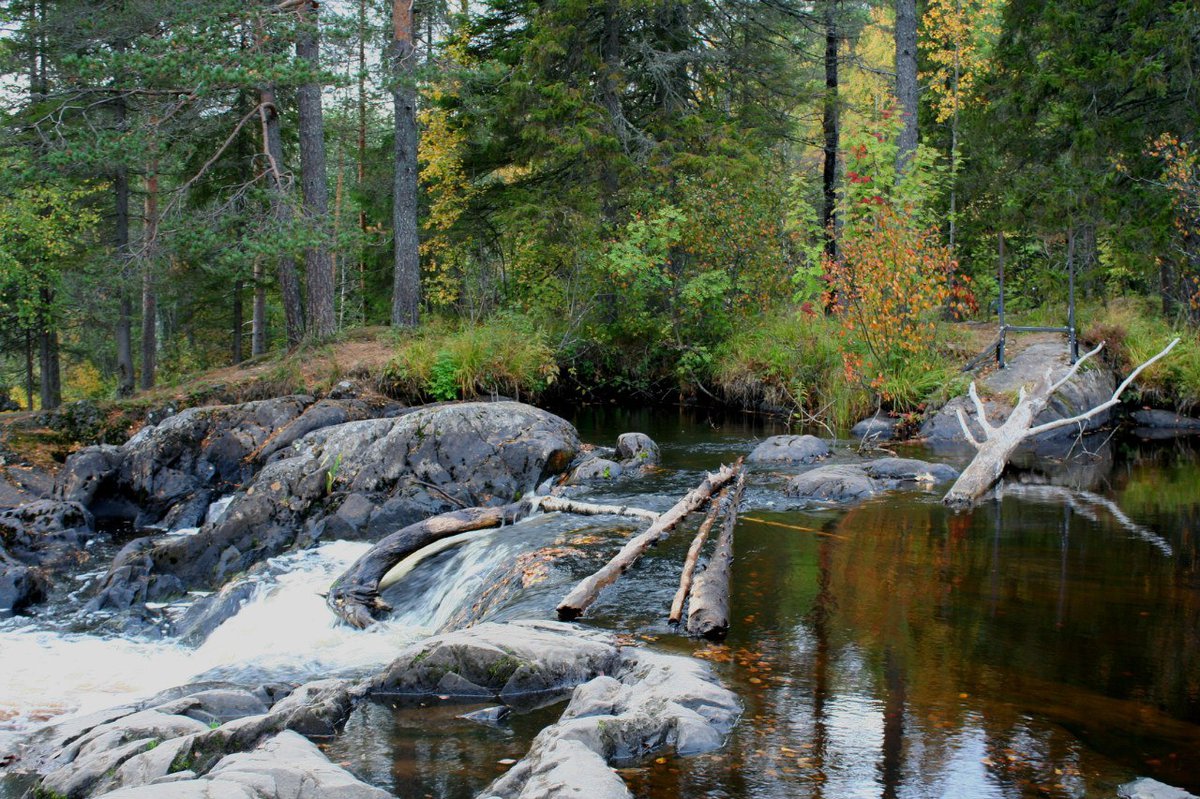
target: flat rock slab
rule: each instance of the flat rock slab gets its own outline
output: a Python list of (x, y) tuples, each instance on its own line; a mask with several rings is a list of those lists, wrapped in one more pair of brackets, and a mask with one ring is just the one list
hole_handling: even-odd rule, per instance
[(747, 463), (762, 464), (809, 464), (830, 456), (830, 449), (827, 443), (821, 439), (810, 435), (782, 435), (768, 438), (756, 446), (746, 459)]
[(636, 649), (627, 651), (615, 676), (599, 676), (577, 687), (561, 719), (537, 735), (527, 756), (483, 792), (481, 796), (508, 799), (552, 799), (575, 796), (591, 799), (627, 799), (631, 793), (609, 765), (637, 762), (668, 746), (681, 755), (701, 754), (719, 749), (743, 710), (737, 696), (717, 682), (708, 665), (697, 660)]
[(863, 469), (868, 476), (877, 480), (934, 484), (950, 481), (958, 477), (959, 471), (945, 464), (934, 463), (913, 459), (890, 457), (876, 460), (863, 464)]
[(223, 758), (205, 775), (197, 776), (185, 770), (164, 777), (148, 785), (121, 789), (98, 795), (104, 799), (392, 799), (392, 794), (362, 782), (344, 769), (331, 763), (314, 744), (295, 732), (285, 731), (267, 739), (251, 751), (229, 755)]
[(1181, 789), (1176, 788), (1150, 778), (1141, 778), (1122, 785), (1118, 789), (1118, 796), (1122, 799), (1199, 799), (1194, 795)]
[(379, 695), (444, 695), (460, 698), (500, 697), (507, 702), (519, 702), (522, 696), (539, 696), (568, 690), (598, 675), (612, 672), (619, 660), (619, 651), (614, 637), (606, 633), (584, 630), (570, 624), (547, 621), (519, 621), (506, 624), (486, 623), (470, 628), (439, 635), (408, 648), (383, 672), (363, 686), (367, 693)]

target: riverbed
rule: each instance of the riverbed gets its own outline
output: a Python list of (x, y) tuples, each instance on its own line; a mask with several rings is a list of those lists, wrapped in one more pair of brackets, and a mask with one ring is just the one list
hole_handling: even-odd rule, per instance
[[(887, 494), (851, 508), (804, 507), (778, 492), (788, 470), (755, 472), (736, 532), (732, 629), (724, 644), (699, 643), (676, 634), (664, 621), (694, 523), (681, 529), (602, 596), (580, 623), (625, 633), (642, 646), (704, 658), (745, 703), (745, 714), (722, 751), (697, 758), (660, 757), (620, 769), (636, 797), (688, 797), (1114, 797), (1117, 784), (1145, 775), (1200, 793), (1200, 466), (1189, 439), (1148, 442), (1114, 436), (1074, 471), (1038, 463), (1044, 474), (1013, 482), (970, 514), (951, 514), (938, 501), (946, 486)], [(0, 749), (43, 722), (204, 678), (251, 682), (366, 673), (388, 662), (402, 645), (438, 631), (485, 619), (550, 618), (561, 595), (612, 553), (636, 526), (628, 520), (549, 516), (472, 537), (423, 561), (384, 595), (397, 612), (365, 633), (335, 624), (318, 595), (368, 544), (336, 541), (276, 559), (240, 612), (198, 646), (114, 635), (72, 617), (71, 601), (54, 602), (41, 616), (0, 622)], [(492, 727), (457, 718), (471, 707), (367, 704), (355, 711), (341, 737), (323, 747), (331, 758), (367, 781), (405, 797), (473, 797), (524, 752), (536, 731), (554, 719), (562, 706), (538, 707)], [(621, 431), (640, 430), (661, 444), (664, 468), (646, 477), (623, 479), (581, 492), (586, 499), (664, 509), (718, 464), (747, 453), (758, 439), (786, 430), (776, 421), (678, 410), (638, 411), (600, 409), (573, 418), (584, 440), (609, 445)], [(908, 449), (901, 453), (962, 464), (965, 456)], [(1070, 493), (1043, 483), (1057, 473), (1075, 483)], [(856, 458), (852, 442), (840, 442), (837, 457)], [(83, 573), (78, 583), (83, 596), (95, 575)]]

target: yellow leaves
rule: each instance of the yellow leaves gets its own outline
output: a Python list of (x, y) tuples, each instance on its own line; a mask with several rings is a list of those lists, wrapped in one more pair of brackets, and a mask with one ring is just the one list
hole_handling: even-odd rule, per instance
[(936, 119), (939, 123), (948, 120), (960, 110), (976, 102), (975, 85), (978, 78), (989, 68), (991, 49), (1000, 32), (1000, 20), (1005, 0), (929, 0), (922, 21), (922, 35), (921, 48), (932, 68), (921, 74), (935, 98)]

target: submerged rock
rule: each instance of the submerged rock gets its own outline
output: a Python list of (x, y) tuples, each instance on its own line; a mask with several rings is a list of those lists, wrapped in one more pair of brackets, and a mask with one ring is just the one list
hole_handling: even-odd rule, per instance
[[(164, 598), (191, 588), (214, 588), (245, 569), (290, 547), (308, 545), (326, 533), (373, 539), (426, 517), (462, 506), (501, 505), (531, 491), (549, 476), (565, 470), (581, 445), (571, 424), (544, 411), (517, 402), (475, 402), (427, 407), (398, 417), (362, 420), (320, 429), (301, 438), (290, 457), (278, 457), (262, 469), (213, 524), (206, 524), (194, 535), (170, 538), (123, 551), (116, 559), (90, 609), (124, 609), (132, 603)], [(352, 498), (359, 507), (341, 516), (337, 511)]]
[(811, 435), (782, 435), (771, 437), (761, 442), (746, 458), (747, 463), (768, 464), (808, 464), (828, 457), (831, 453), (828, 444), (823, 440)]
[(859, 464), (834, 464), (815, 468), (790, 479), (784, 493), (797, 498), (842, 504), (864, 500), (888, 490), (902, 488), (910, 484), (933, 485), (955, 479), (959, 472), (945, 464), (933, 463), (912, 459), (890, 457)]
[(1186, 417), (1170, 411), (1157, 409), (1134, 411), (1131, 415), (1133, 421), (1140, 427), (1165, 430), (1175, 430), (1200, 431), (1200, 419)]
[(901, 482), (915, 482), (933, 484), (945, 482), (957, 478), (959, 473), (956, 469), (945, 464), (928, 462), (914, 459), (890, 457), (870, 461), (862, 466), (868, 476), (878, 480)]

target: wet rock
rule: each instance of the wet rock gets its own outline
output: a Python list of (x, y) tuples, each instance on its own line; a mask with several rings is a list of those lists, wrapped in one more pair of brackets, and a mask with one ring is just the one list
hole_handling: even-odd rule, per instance
[(1168, 785), (1150, 778), (1140, 778), (1122, 785), (1118, 789), (1118, 796), (1122, 799), (1198, 799), (1194, 795), (1183, 790)]
[(882, 486), (868, 475), (862, 467), (851, 465), (830, 465), (816, 468), (792, 478), (786, 485), (785, 493), (790, 496), (803, 499), (835, 503), (847, 503), (866, 499), (880, 493)]
[(864, 472), (870, 477), (876, 480), (900, 482), (913, 482), (934, 484), (956, 479), (959, 473), (956, 469), (945, 464), (925, 462), (920, 460), (890, 457), (874, 460), (863, 465)]
[(617, 462), (603, 458), (592, 457), (585, 460), (573, 469), (567, 482), (572, 485), (582, 483), (620, 478), (624, 472), (622, 466)]
[(539, 799), (574, 795), (594, 797), (629, 797), (628, 789), (608, 764), (635, 762), (669, 746), (682, 755), (710, 752), (720, 747), (742, 711), (738, 697), (717, 683), (706, 663), (687, 658), (634, 649), (626, 653), (615, 676), (599, 676), (577, 687), (560, 721), (539, 733), (525, 758), (483, 792), (484, 797)]
[(831, 454), (827, 443), (815, 436), (807, 435), (796, 436), (790, 435), (770, 437), (759, 444), (746, 459), (747, 463), (766, 464), (807, 464), (826, 458)]
[(385, 671), (368, 682), (363, 688), (369, 693), (380, 695), (413, 695), (436, 694), (464, 697), (498, 696), (508, 702), (529, 695), (543, 695), (567, 690), (597, 675), (612, 671), (618, 662), (618, 651), (614, 638), (609, 634), (584, 630), (564, 622), (519, 621), (506, 624), (484, 623), (468, 629), (442, 634), (408, 648)]
[(148, 784), (120, 789), (100, 795), (107, 799), (234, 799), (389, 799), (391, 794), (363, 783), (347, 771), (331, 763), (314, 744), (295, 732), (285, 731), (264, 741), (251, 751), (232, 754), (223, 758), (204, 775), (182, 779), (167, 775)]
[(171, 538), (117, 557), (93, 605), (112, 608), (168, 597), (183, 589), (212, 587), (291, 546), (310, 543), (320, 536), (328, 519), (335, 514), (337, 495), (359, 495), (375, 506), (361, 534), (373, 539), (431, 515), (462, 506), (501, 505), (531, 491), (548, 476), (564, 471), (580, 447), (576, 431), (561, 418), (521, 403), (499, 402), (451, 404), (425, 408), (394, 418), (361, 420), (324, 428), (304, 436), (294, 454), (265, 465), (244, 492), (238, 493), (221, 518), (190, 536)]
[(1134, 411), (1131, 415), (1132, 419), (1138, 426), (1152, 429), (1200, 431), (1200, 419), (1182, 416), (1176, 413), (1166, 410), (1154, 409)]
[(657, 466), (660, 462), (660, 450), (657, 444), (648, 436), (642, 433), (634, 432), (629, 432), (620, 435), (617, 440), (616, 451), (616, 456), (626, 468)]
[(44, 600), (47, 594), (47, 582), (38, 571), (28, 566), (13, 562), (5, 562), (4, 551), (0, 549), (0, 620), (24, 613), (32, 606)]
[(860, 421), (851, 428), (851, 435), (859, 439), (869, 439), (879, 441), (891, 440), (894, 436), (895, 428), (899, 420), (890, 417), (882, 412)]

